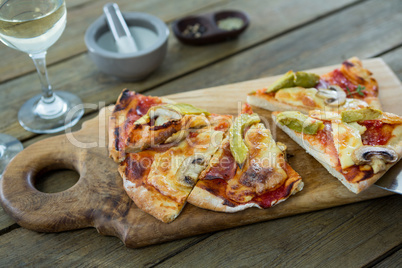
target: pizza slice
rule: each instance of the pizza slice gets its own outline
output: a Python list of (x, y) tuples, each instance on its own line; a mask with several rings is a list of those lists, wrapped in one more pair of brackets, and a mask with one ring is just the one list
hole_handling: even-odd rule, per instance
[(261, 123), (258, 115), (252, 112), (247, 104), (241, 115), (237, 117), (223, 141), (209, 163), (206, 169), (202, 172), (198, 181), (188, 198), (188, 202), (196, 206), (206, 209), (223, 212), (237, 212), (251, 207), (268, 208), (283, 201), (303, 188), (303, 183), (301, 178), (290, 166), (286, 161), (285, 146), (274, 141), (270, 131)]
[(109, 119), (109, 154), (112, 159), (117, 162), (124, 160), (125, 156), (126, 141), (129, 135), (135, 126), (134, 123), (147, 113), (150, 108), (157, 105), (165, 104), (174, 102), (166, 98), (147, 96), (125, 89), (121, 93), (118, 98), (113, 111)]
[(372, 76), (371, 72), (363, 67), (361, 62), (358, 58), (354, 57), (343, 62), (340, 68), (320, 76), (314, 73), (300, 72), (289, 71), (269, 87), (257, 90), (248, 94), (246, 101), (252, 105), (272, 111), (284, 111), (295, 110), (307, 114), (311, 110), (339, 111), (340, 110), (365, 108), (369, 106), (376, 109), (381, 109), (381, 105), (378, 96), (378, 83)]
[(361, 108), (363, 109), (348, 110), (337, 112), (311, 111), (308, 116), (296, 111), (275, 112), (271, 115), (278, 126), (326, 168), (330, 174), (338, 178), (351, 192), (358, 193), (368, 188), (384, 175), (387, 170), (400, 160), (402, 153), (402, 117), (370, 108)]
[(210, 114), (204, 110), (193, 106), (189, 104), (177, 103), (165, 98), (146, 96), (126, 90), (124, 90), (119, 97), (109, 122), (109, 148), (110, 156), (117, 162), (124, 160), (126, 153), (135, 153), (163, 143), (175, 133), (183, 130), (205, 126), (209, 123), (208, 117)]
[(212, 117), (211, 123), (206, 126), (198, 129), (190, 129), (184, 139), (182, 138), (177, 142), (165, 143), (155, 147), (135, 153), (128, 153), (126, 159), (120, 163), (119, 172), (124, 182), (124, 187), (126, 192), (139, 208), (160, 220), (166, 223), (173, 221), (180, 213), (186, 202), (187, 198), (198, 179), (199, 175), (207, 166), (212, 156), (218, 149), (231, 122), (232, 116), (217, 115)]

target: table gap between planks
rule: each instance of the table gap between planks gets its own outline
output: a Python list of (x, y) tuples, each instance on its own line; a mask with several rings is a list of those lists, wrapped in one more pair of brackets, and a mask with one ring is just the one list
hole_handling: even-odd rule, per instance
[[(251, 17), (251, 26), (239, 39), (209, 47), (191, 47), (180, 44), (171, 33), (167, 58), (159, 69), (145, 81), (134, 83), (122, 83), (118, 80), (100, 73), (88, 58), (83, 40), (85, 29), (102, 13), (101, 8), (107, 1), (85, 1), (71, 0), (67, 2), (68, 12), (68, 25), (62, 37), (49, 51), (49, 73), (52, 83), (56, 89), (71, 91), (79, 95), (85, 103), (94, 103), (100, 106), (114, 103), (120, 91), (125, 87), (152, 95), (164, 95), (247, 80), (284, 73), (291, 68), (299, 70), (334, 64), (355, 55), (363, 59), (380, 55), (401, 80), (402, 76), (402, 41), (401, 22), (402, 6), (400, 1), (356, 1), (348, 0), (323, 2), (316, 0), (265, 1), (261, 0), (239, 1), (132, 1), (124, 0), (117, 2), (122, 10), (147, 12), (159, 17), (170, 25), (172, 21), (185, 15), (209, 12), (224, 9), (238, 9), (246, 11)], [(127, 265), (168, 267), (195, 264), (199, 266), (262, 266), (267, 264), (289, 266), (337, 266), (341, 262), (347, 266), (372, 266), (385, 267), (401, 265), (401, 209), (402, 201), (398, 195), (335, 208), (189, 238), (140, 249), (126, 249), (117, 238), (100, 236), (94, 228), (53, 234), (36, 233), (19, 227), (0, 209), (0, 267), (28, 264), (74, 266), (86, 263), (95, 266)], [(0, 51), (0, 117), (0, 132), (10, 134), (24, 141), (25, 146), (54, 135), (38, 135), (22, 130), (17, 121), (17, 112), (24, 101), (39, 92), (39, 84), (30, 59), (24, 54), (1, 46)], [(72, 185), (79, 179), (75, 171), (64, 171), (50, 173), (38, 183), (37, 188), (47, 192), (59, 191)], [(98, 110), (88, 110), (81, 122), (96, 116)]]

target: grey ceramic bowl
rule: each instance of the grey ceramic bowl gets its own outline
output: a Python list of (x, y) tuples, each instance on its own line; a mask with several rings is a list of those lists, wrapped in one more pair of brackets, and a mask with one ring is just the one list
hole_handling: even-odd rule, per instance
[(87, 30), (85, 34), (85, 42), (91, 59), (101, 71), (107, 74), (118, 77), (124, 81), (136, 81), (144, 79), (154, 71), (162, 62), (166, 54), (169, 29), (163, 21), (153, 15), (137, 12), (125, 12), (123, 16), (129, 28), (135, 26), (145, 28), (146, 32), (151, 33), (151, 41), (144, 45), (143, 48), (136, 52), (124, 54), (118, 52), (114, 46), (114, 41), (105, 17), (104, 15), (97, 19)]

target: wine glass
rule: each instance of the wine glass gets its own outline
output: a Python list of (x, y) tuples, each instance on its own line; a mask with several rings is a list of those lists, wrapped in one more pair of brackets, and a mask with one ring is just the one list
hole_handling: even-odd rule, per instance
[(79, 97), (73, 94), (62, 91), (53, 92), (52, 87), (49, 81), (46, 66), (46, 57), (47, 49), (55, 43), (59, 38), (64, 30), (66, 23), (66, 9), (64, 0), (0, 0), (0, 40), (9, 47), (28, 53), (34, 63), (39, 76), (42, 88), (42, 93), (28, 100), (20, 109), (18, 115), (18, 119), (20, 123), (26, 130), (37, 133), (53, 133), (61, 131), (76, 124), (82, 116), (84, 112), (82, 103)]

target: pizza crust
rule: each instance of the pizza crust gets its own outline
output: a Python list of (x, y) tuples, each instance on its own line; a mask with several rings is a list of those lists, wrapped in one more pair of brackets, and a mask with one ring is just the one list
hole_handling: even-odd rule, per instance
[(115, 116), (111, 115), (109, 119), (108, 137), (108, 141), (109, 157), (111, 158), (116, 162), (120, 162), (124, 160), (124, 158), (125, 154), (121, 152), (116, 149), (116, 140), (117, 138), (115, 132), (115, 127), (112, 127), (116, 125), (116, 120)]
[(173, 221), (180, 213), (184, 206), (184, 204), (180, 204), (159, 193), (156, 189), (149, 189), (143, 186), (139, 186), (127, 179), (125, 175), (121, 174), (123, 181), (124, 189), (128, 195), (140, 209), (165, 223), (169, 223)]
[(248, 203), (240, 205), (233, 206), (225, 205), (223, 199), (217, 196), (212, 194), (206, 190), (196, 186), (193, 189), (187, 200), (191, 204), (198, 207), (214, 211), (223, 212), (227, 212), (232, 213), (244, 210), (245, 209), (253, 207), (262, 208), (258, 204), (252, 203)]

